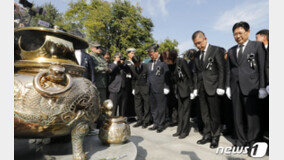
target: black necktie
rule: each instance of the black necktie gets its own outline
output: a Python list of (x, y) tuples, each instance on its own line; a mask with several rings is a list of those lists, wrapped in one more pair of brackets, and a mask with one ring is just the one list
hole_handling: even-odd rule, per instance
[(203, 65), (204, 53), (206, 51), (201, 51), (200, 60), (202, 67)]
[(245, 46), (241, 44), (240, 46), (239, 44), (239, 49), (237, 57), (238, 56), (237, 58), (239, 64), (242, 58), (243, 50), (243, 46)]

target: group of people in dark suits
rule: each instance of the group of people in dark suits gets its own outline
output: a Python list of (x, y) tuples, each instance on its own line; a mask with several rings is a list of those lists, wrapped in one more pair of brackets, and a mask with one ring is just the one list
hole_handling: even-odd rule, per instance
[[(255, 142), (260, 141), (263, 134), (268, 131), (268, 97), (269, 92), (268, 71), (269, 66), (268, 57), (268, 30), (259, 31), (256, 35), (257, 41), (249, 41), (250, 27), (248, 23), (242, 21), (235, 24), (232, 29), (233, 35), (237, 44), (231, 48), (226, 52), (225, 48), (209, 44), (204, 32), (200, 31), (193, 32), (192, 40), (198, 51), (193, 50), (189, 61), (179, 57), (176, 50), (165, 51), (159, 52), (159, 44), (152, 44), (148, 49), (148, 54), (151, 59), (148, 63), (142, 63), (140, 57), (135, 55), (135, 49), (131, 48), (127, 50), (128, 60), (122, 59), (121, 53), (115, 53), (113, 57), (113, 63), (109, 63), (109, 81), (108, 85), (109, 97), (113, 102), (114, 106), (113, 115), (120, 115), (129, 117), (134, 114), (126, 114), (135, 111), (137, 123), (133, 126), (145, 128), (153, 124), (148, 130), (154, 130), (159, 133), (169, 126), (169, 122), (177, 125), (177, 131), (173, 136), (181, 139), (187, 137), (190, 131), (190, 119), (192, 111), (198, 109), (201, 122), (204, 125), (200, 131), (203, 136), (197, 143), (201, 145), (206, 143), (210, 143), (210, 148), (217, 148), (219, 144), (219, 140), (222, 130), (222, 124), (228, 125), (224, 120), (232, 118), (233, 123), (229, 125), (234, 132), (236, 136), (236, 146), (252, 146)], [(265, 127), (260, 126), (260, 122), (267, 121)], [(86, 77), (92, 80), (92, 76), (86, 73)], [(265, 99), (266, 103), (259, 103)], [(87, 63), (89, 58), (85, 58)], [(85, 63), (83, 59), (81, 65)]]
[[(263, 133), (268, 131), (268, 103), (260, 103), (265, 99), (268, 101), (267, 97), (269, 93), (268, 72), (269, 65), (268, 56), (268, 30), (263, 30), (257, 33), (256, 37), (262, 36), (261, 40), (255, 41), (249, 40), (250, 28), (248, 22), (238, 22), (233, 27), (232, 31), (237, 45), (230, 48), (226, 54), (225, 49), (209, 44), (205, 35), (202, 31), (197, 31), (192, 35), (192, 39), (195, 45), (198, 49), (193, 60), (194, 87), (193, 94), (198, 97), (200, 110), (203, 123), (204, 123), (203, 136), (201, 140), (197, 141), (198, 144), (204, 144), (210, 142), (210, 148), (217, 148), (221, 131), (221, 115), (225, 110), (220, 110), (224, 100), (224, 93), (231, 101), (231, 103), (227, 103), (227, 107), (232, 107), (232, 112), (224, 116), (233, 116), (234, 126), (234, 132), (236, 136), (236, 146), (247, 146), (251, 147), (254, 143), (262, 140)], [(266, 121), (267, 125), (261, 127), (260, 122)]]

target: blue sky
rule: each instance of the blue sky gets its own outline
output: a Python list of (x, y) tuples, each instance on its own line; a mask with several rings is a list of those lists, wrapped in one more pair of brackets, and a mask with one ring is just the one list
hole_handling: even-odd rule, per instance
[[(166, 38), (175, 39), (180, 43), (178, 47), (181, 53), (186, 50), (194, 47), (191, 36), (196, 30), (202, 30), (206, 35), (210, 44), (217, 45), (228, 49), (235, 44), (231, 30), (234, 23), (242, 20), (248, 22), (251, 27), (250, 39), (255, 41), (255, 33), (260, 30), (269, 28), (269, 0), (129, 0), (134, 4), (138, 4), (143, 8), (142, 14), (146, 17), (151, 18), (154, 24), (153, 33), (154, 38), (160, 42)], [(62, 12), (66, 11), (68, 8), (68, 3), (72, 0), (28, 0), (34, 4), (39, 5), (50, 2)], [(107, 0), (112, 1), (114, 0)]]

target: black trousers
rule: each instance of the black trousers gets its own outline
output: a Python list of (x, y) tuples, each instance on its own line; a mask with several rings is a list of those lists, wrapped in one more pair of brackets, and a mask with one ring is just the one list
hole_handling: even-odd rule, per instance
[(234, 116), (235, 129), (237, 137), (237, 145), (246, 145), (250, 143), (258, 140), (260, 130), (259, 107), (257, 104), (258, 97), (255, 95), (246, 96), (242, 94), (239, 85), (235, 85), (237, 86), (232, 91), (232, 100)]
[(200, 108), (202, 120), (204, 124), (203, 135), (206, 136), (211, 136), (216, 137), (220, 136), (221, 129), (220, 104), (220, 100), (217, 94), (216, 94), (212, 96), (208, 95), (205, 90), (204, 85), (201, 85), (199, 92), (199, 98)]
[(177, 123), (178, 121), (178, 101), (173, 92), (173, 88), (168, 95), (166, 95), (167, 100), (166, 115), (166, 121), (168, 122)]
[(123, 98), (127, 99), (126, 100), (126, 111), (125, 116), (128, 117), (132, 117), (136, 116), (135, 111), (134, 97), (132, 93), (132, 86), (131, 81), (129, 81), (128, 77), (126, 83), (125, 89), (126, 87), (127, 96)]
[(269, 130), (269, 96), (268, 96), (264, 99), (259, 99), (258, 104), (259, 102), (260, 112), (260, 122), (261, 126), (260, 131), (260, 136), (262, 136), (262, 138), (264, 134), (268, 134), (265, 136), (268, 136)]
[(161, 127), (163, 126), (165, 122), (166, 108), (167, 107), (166, 100), (166, 96), (163, 94), (157, 94), (150, 91), (149, 99), (149, 103), (151, 110), (152, 118), (155, 126)]
[(202, 120), (201, 114), (199, 101), (198, 98), (194, 98), (196, 99), (192, 100), (191, 105), (190, 117), (192, 118), (196, 118), (195, 125), (198, 125), (196, 126), (201, 134), (202, 133), (203, 133), (204, 124)]
[(227, 129), (227, 131), (231, 133), (232, 134), (234, 134), (234, 121), (232, 101), (225, 95), (219, 98), (221, 98), (221, 106), (220, 104), (221, 112), (221, 124), (226, 125)]
[(127, 98), (126, 100), (127, 96), (127, 93), (125, 89), (121, 88), (119, 92), (117, 93), (110, 92), (109, 99), (111, 99), (113, 103), (112, 116), (117, 116), (117, 111), (118, 105), (119, 107), (119, 113), (118, 115), (121, 116), (125, 116), (126, 112)]
[(191, 106), (191, 102), (190, 97), (183, 98), (179, 97), (178, 98), (178, 122), (177, 133), (182, 134), (189, 134), (190, 128), (189, 122)]
[(147, 94), (141, 93), (141, 91), (139, 92), (138, 93), (134, 95), (135, 109), (136, 114), (138, 118), (138, 120), (136, 121), (146, 123), (150, 123), (151, 119), (151, 114), (149, 104), (149, 95)]

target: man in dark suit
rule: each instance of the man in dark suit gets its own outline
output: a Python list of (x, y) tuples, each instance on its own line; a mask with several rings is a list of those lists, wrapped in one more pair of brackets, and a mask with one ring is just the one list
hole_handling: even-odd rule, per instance
[(211, 45), (207, 43), (207, 39), (205, 35), (202, 31), (197, 31), (192, 35), (192, 39), (195, 45), (198, 49), (197, 56), (194, 60), (194, 75), (195, 87), (194, 92), (195, 96), (199, 95), (200, 108), (201, 112), (202, 119), (204, 123), (203, 135), (202, 139), (197, 141), (197, 144), (204, 144), (211, 141), (210, 148), (214, 148), (218, 147), (221, 126), (220, 123), (220, 101), (219, 96), (224, 95), (225, 91), (225, 62), (223, 50), (219, 47)]
[(142, 125), (143, 128), (147, 128), (150, 124), (151, 119), (151, 115), (149, 105), (149, 88), (147, 82), (147, 73), (148, 71), (147, 64), (143, 63), (141, 63), (140, 58), (139, 56), (133, 56), (132, 60), (134, 64), (133, 66), (129, 66), (132, 72), (132, 86), (133, 88), (132, 93), (134, 96), (135, 110), (137, 117), (138, 117), (137, 122), (133, 127), (138, 127)]
[(265, 57), (265, 71), (266, 85), (266, 89), (269, 94), (269, 30), (265, 29), (263, 29), (256, 33), (256, 41), (262, 42), (264, 46), (266, 52)]
[(154, 124), (153, 127), (149, 128), (149, 130), (157, 130), (158, 133), (162, 132), (165, 128), (166, 104), (166, 96), (169, 92), (170, 91), (167, 82), (168, 71), (169, 71), (167, 64), (161, 61), (159, 51), (158, 52), (159, 45), (155, 44), (151, 45), (148, 49), (148, 53), (151, 58), (151, 61), (147, 63), (148, 71), (148, 83), (150, 91), (149, 102), (153, 119)]
[[(266, 90), (269, 95), (269, 31), (268, 29), (264, 29), (259, 31), (256, 33), (256, 41), (262, 42), (264, 46), (265, 51), (265, 72), (266, 86)], [(262, 134), (265, 139), (268, 139), (269, 127), (269, 96), (268, 96), (262, 100), (259, 101), (260, 107), (261, 107), (260, 116), (261, 130), (261, 136)]]
[(113, 57), (113, 61), (115, 61), (109, 66), (110, 70), (110, 82), (108, 87), (109, 93), (110, 91), (109, 99), (111, 99), (113, 103), (113, 107), (112, 116), (116, 116), (117, 114), (117, 108), (119, 105), (119, 116), (125, 116), (126, 111), (125, 109), (126, 103), (126, 99), (122, 97), (126, 97), (127, 95), (127, 93), (125, 87), (125, 83), (126, 75), (124, 70), (125, 68), (124, 64), (121, 63), (120, 58), (120, 53), (115, 53)]
[(259, 107), (257, 103), (258, 98), (262, 99), (266, 97), (267, 95), (265, 88), (265, 74), (264, 70), (265, 64), (265, 52), (263, 46), (261, 42), (251, 41), (249, 40), (250, 28), (248, 22), (239, 22), (234, 25), (232, 30), (233, 32), (234, 38), (237, 44), (228, 50), (227, 64), (226, 85), (227, 89), (226, 90), (227, 97), (232, 99), (234, 115), (235, 128), (237, 137), (237, 141), (236, 145), (239, 146), (253, 145), (257, 141), (259, 137), (260, 126), (259, 119)]
[(95, 84), (95, 80), (94, 65), (92, 57), (83, 50), (76, 50), (75, 53), (75, 55), (79, 65), (84, 66), (86, 68), (86, 72), (84, 72), (83, 76), (88, 79), (94, 84)]

